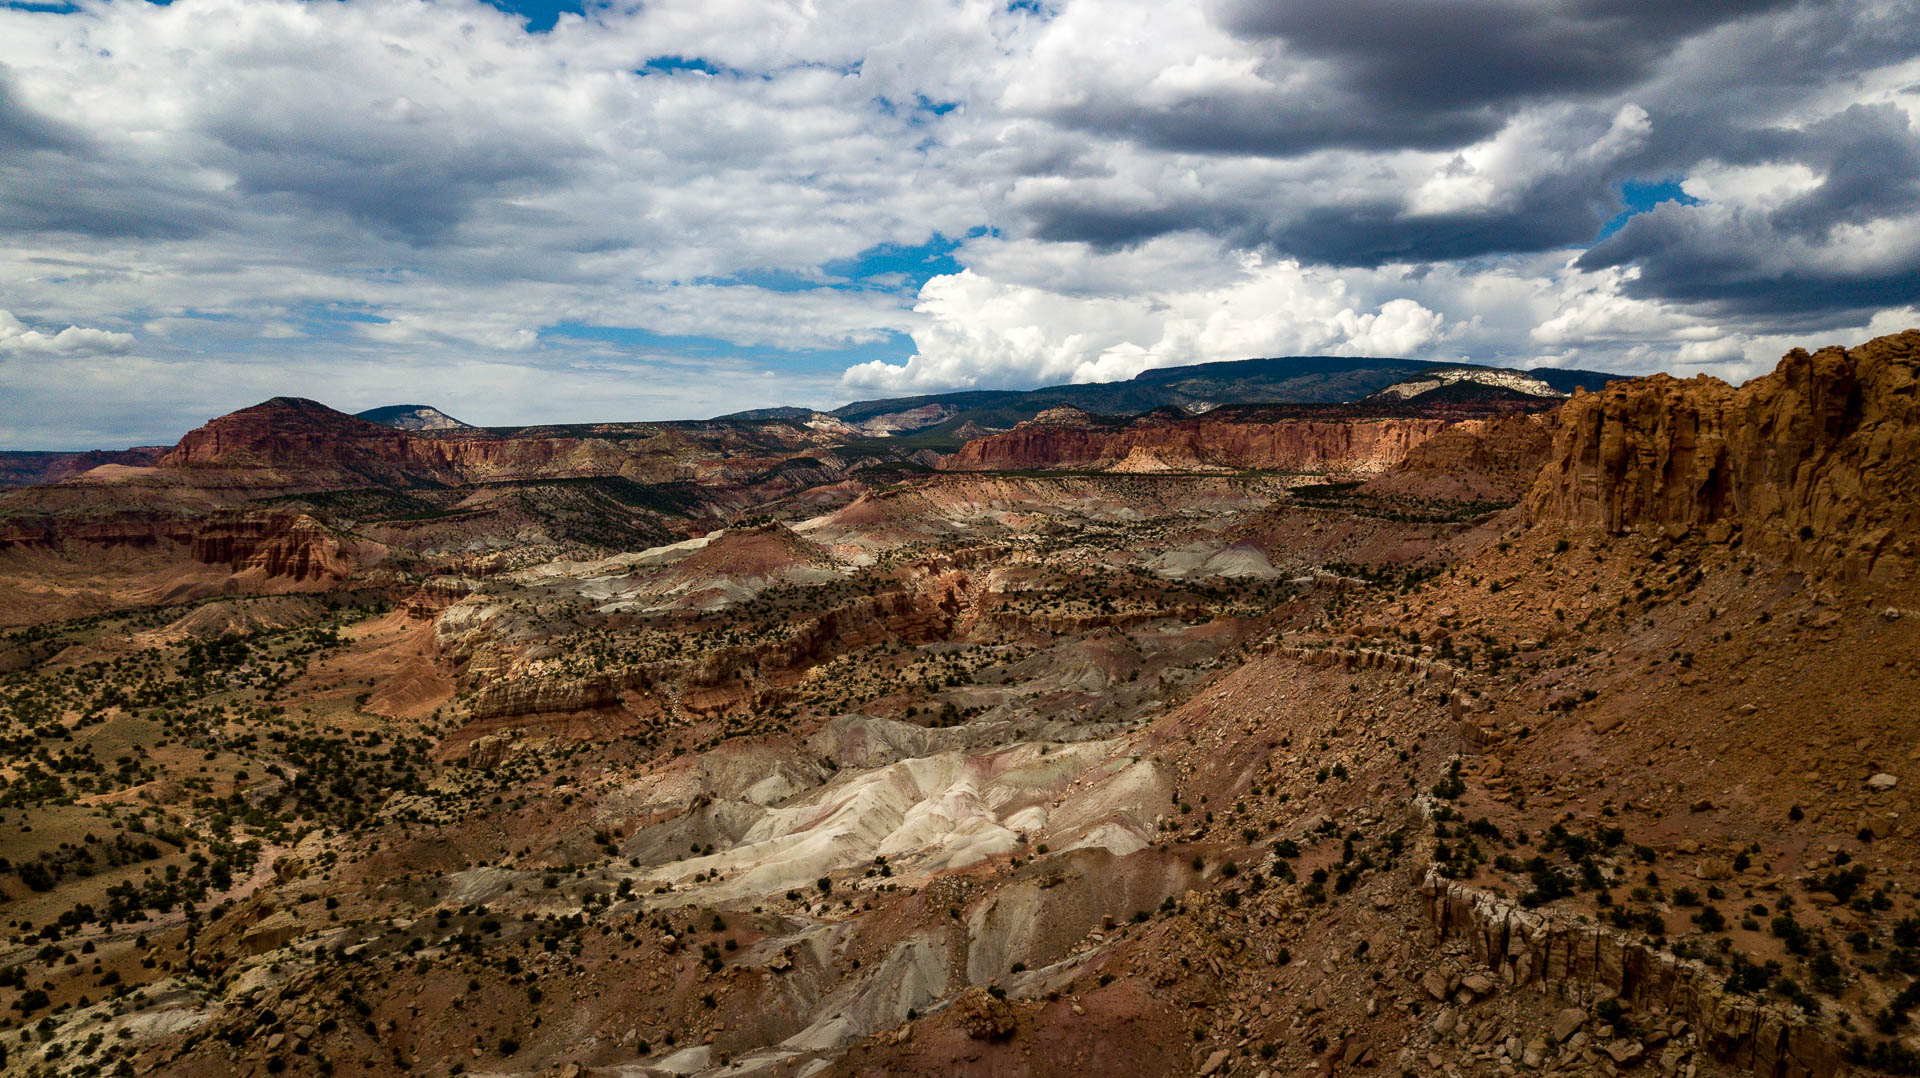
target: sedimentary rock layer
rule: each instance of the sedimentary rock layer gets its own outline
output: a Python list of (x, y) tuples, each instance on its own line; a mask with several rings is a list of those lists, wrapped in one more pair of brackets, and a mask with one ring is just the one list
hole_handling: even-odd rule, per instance
[(1856, 347), (1788, 352), (1774, 372), (1737, 388), (1707, 376), (1684, 381), (1664, 375), (1615, 383), (1599, 393), (1578, 395), (1563, 407), (1547, 465), (1526, 498), (1531, 520), (1605, 529), (1610, 532), (1657, 531), (1677, 536), (1699, 527), (1713, 540), (1738, 539), (1807, 568), (1824, 567), (1846, 579), (1884, 584), (1912, 583), (1913, 536), (1920, 533), (1920, 400), (1916, 400), (1916, 377), (1920, 372), (1920, 331), (1907, 331)]

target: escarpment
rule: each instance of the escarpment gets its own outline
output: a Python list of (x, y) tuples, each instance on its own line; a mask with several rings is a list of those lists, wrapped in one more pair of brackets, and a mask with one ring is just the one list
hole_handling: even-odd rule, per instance
[(1661, 375), (1613, 384), (1600, 392), (1576, 396), (1563, 407), (1547, 464), (1528, 495), (1525, 510), (1532, 521), (1603, 529), (1608, 532), (1659, 531), (1675, 537), (1702, 528), (1709, 539), (1742, 542), (1803, 568), (1828, 570), (1846, 581), (1912, 586), (1915, 530), (1920, 528), (1920, 402), (1916, 402), (1916, 374), (1920, 372), (1920, 331), (1909, 331), (1848, 348), (1788, 352), (1774, 372), (1737, 388), (1707, 376), (1684, 381)]
[(1839, 1044), (1786, 1006), (1734, 994), (1724, 987), (1725, 976), (1697, 961), (1681, 960), (1671, 953), (1580, 918), (1525, 907), (1429, 871), (1419, 888), (1427, 919), (1436, 936), (1466, 941), (1472, 958), (1489, 966), (1506, 984), (1535, 989), (1584, 1006), (1605, 998), (1626, 1003), (1639, 1013), (1674, 1019), (1683, 1041), (1667, 1049), (1660, 1069), (1669, 1074), (1681, 1048), (1696, 1045), (1757, 1078), (1820, 1078), (1853, 1073)]
[(1552, 416), (1523, 414), (1460, 422), (1413, 447), (1402, 461), (1367, 484), (1367, 492), (1470, 501), (1515, 502), (1526, 494), (1547, 458), (1552, 445)]
[(157, 462), (162, 475), (217, 479), (223, 485), (285, 493), (375, 487), (403, 490), (536, 480), (616, 477), (642, 483), (702, 481), (743, 482), (825, 442), (823, 436), (806, 428), (787, 424), (621, 424), (494, 431), (468, 427), (435, 431), (401, 430), (341, 413), (316, 402), (294, 398), (277, 398), (215, 419), (189, 433)]
[(781, 638), (688, 653), (676, 659), (637, 664), (617, 671), (572, 677), (536, 672), (500, 676), (514, 663), (498, 652), (486, 654), (473, 663), (472, 640), (456, 642), (458, 628), (449, 624), (441, 653), (444, 660), (470, 662), (464, 678), (474, 690), (466, 709), (475, 721), (619, 707), (625, 693), (652, 699), (645, 711), (704, 713), (736, 705), (746, 696), (779, 691), (835, 657), (895, 639), (917, 645), (949, 638), (964, 613), (971, 585), (964, 573), (948, 572), (921, 579), (916, 586), (857, 597), (845, 604), (796, 621)]
[(333, 582), (343, 580), (363, 561), (363, 544), (345, 540), (309, 515), (293, 513), (253, 514), (220, 518), (193, 531), (189, 542), (195, 559), (207, 564), (228, 565), (238, 572), (253, 572), (268, 578), (282, 578), (297, 582)]
[(234, 572), (301, 583), (339, 582), (378, 552), (378, 545), (344, 536), (305, 513), (287, 510), (234, 510), (201, 515), (129, 512), (82, 519), (67, 519), (51, 516), (25, 517), (0, 525), (0, 550), (58, 551), (72, 558), (111, 560), (119, 552), (159, 549), (177, 549), (194, 563), (231, 568)]
[(1169, 420), (1151, 416), (1124, 426), (1033, 421), (1006, 432), (970, 441), (940, 463), (948, 470), (1108, 469), (1126, 463), (1124, 470), (1147, 470), (1136, 466), (1143, 460), (1157, 462), (1162, 470), (1199, 469), (1244, 469), (1378, 473), (1404, 459), (1415, 448), (1448, 427), (1449, 420), (1429, 418), (1336, 419), (1270, 418), (1254, 415)]

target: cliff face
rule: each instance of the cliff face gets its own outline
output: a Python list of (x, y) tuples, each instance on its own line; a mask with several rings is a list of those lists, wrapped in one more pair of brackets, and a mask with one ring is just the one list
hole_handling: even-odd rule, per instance
[(1794, 350), (1771, 373), (1737, 388), (1704, 376), (1683, 382), (1663, 375), (1614, 384), (1601, 392), (1577, 396), (1563, 407), (1548, 462), (1526, 498), (1527, 514), (1532, 521), (1600, 528), (1611, 532), (1658, 531), (1677, 537), (1697, 528), (1717, 542), (1734, 539), (1785, 558), (1799, 567), (1825, 569), (1853, 582), (1910, 583), (1920, 518), (1920, 403), (1916, 402), (1920, 331), (1906, 331), (1850, 349)]
[(940, 463), (948, 470), (1106, 469), (1130, 460), (1155, 459), (1176, 467), (1377, 473), (1404, 459), (1411, 450), (1450, 425), (1448, 420), (1415, 418), (1343, 419), (1282, 419), (1270, 422), (1249, 422), (1201, 417), (1183, 420), (1145, 419), (1123, 427), (1032, 422), (1004, 433), (970, 441)]
[(0, 523), (0, 551), (57, 551), (86, 565), (91, 558), (105, 563), (128, 551), (175, 548), (197, 563), (225, 567), (245, 577), (296, 584), (331, 583), (347, 578), (355, 567), (384, 554), (378, 544), (344, 537), (304, 513), (275, 510), (248, 510), (199, 516), (129, 513), (84, 520), (30, 519)]
[(1406, 458), (1366, 485), (1366, 492), (1463, 501), (1515, 502), (1528, 493), (1552, 446), (1553, 416), (1525, 414), (1457, 423), (1411, 449)]
[(0, 489), (54, 483), (104, 465), (121, 465), (131, 467), (142, 467), (154, 465), (167, 451), (167, 447), (145, 446), (119, 451), (43, 452), (0, 451)]
[(229, 566), (239, 574), (300, 584), (326, 584), (346, 579), (370, 552), (368, 545), (344, 539), (308, 515), (282, 512), (237, 515), (208, 522), (185, 536), (195, 559), (206, 564)]
[(1500, 897), (1430, 873), (1419, 887), (1426, 916), (1439, 937), (1463, 941), (1474, 959), (1490, 967), (1506, 984), (1542, 991), (1583, 1006), (1604, 997), (1626, 1001), (1637, 1013), (1676, 1016), (1692, 1028), (1693, 1040), (1721, 1059), (1756, 1076), (1794, 1075), (1821, 1078), (1855, 1073), (1846, 1064), (1840, 1045), (1791, 1011), (1727, 991), (1723, 974), (1696, 961), (1685, 960), (1592, 923), (1547, 910), (1525, 909)]
[[(311, 401), (293, 398), (279, 398), (220, 417), (189, 433), (158, 462), (165, 469), (207, 468), (288, 470), (288, 481), (336, 482), (349, 477), (389, 483), (408, 478), (406, 472), (419, 469), (410, 434), (345, 415)], [(444, 481), (448, 476), (418, 476)]]
[(188, 434), (158, 461), (161, 470), (177, 475), (199, 474), (210, 482), (287, 492), (378, 486), (401, 488), (540, 479), (619, 477), (646, 483), (712, 479), (714, 470), (761, 473), (824, 442), (824, 437), (803, 428), (776, 424), (757, 427), (734, 424), (638, 424), (583, 428), (530, 428), (507, 434), (470, 428), (427, 434), (380, 425), (301, 398), (279, 398), (214, 419)]

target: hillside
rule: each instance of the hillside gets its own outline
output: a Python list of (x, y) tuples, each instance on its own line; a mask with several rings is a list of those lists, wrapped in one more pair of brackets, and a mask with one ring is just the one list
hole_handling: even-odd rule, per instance
[(140, 467), (153, 465), (169, 448), (162, 446), (144, 446), (120, 451), (102, 450), (66, 452), (0, 451), (0, 489), (55, 483), (105, 465)]
[[(1746, 386), (1653, 376), (1508, 411), (1511, 399), (1229, 406), (1117, 416), (1056, 404), (940, 463), (860, 456), (807, 420), (407, 433), (289, 399), (215, 419), (151, 467), (6, 494), (0, 548), (0, 886), (11, 922), (0, 944), (0, 1012), (7, 1073), (725, 1076), (1397, 1075), (1826, 1078), (1920, 1073), (1920, 860), (1911, 790), (1920, 780), (1920, 566), (1920, 329), (1847, 348), (1796, 351)], [(621, 471), (670, 455), (678, 479), (641, 481)]]
[[(850, 424), (915, 409), (937, 408), (944, 418), (928, 434), (970, 423), (991, 429), (1007, 429), (1051, 407), (1069, 406), (1088, 412), (1115, 415), (1135, 415), (1170, 406), (1192, 413), (1227, 404), (1262, 403), (1331, 403), (1357, 401), (1401, 381), (1440, 369), (1501, 370), (1467, 365), (1414, 360), (1325, 356), (1272, 358), (1219, 362), (1149, 370), (1123, 382), (1057, 386), (1025, 391), (968, 391), (849, 403), (826, 414)], [(1577, 387), (1596, 389), (1621, 376), (1581, 370), (1541, 368), (1524, 373), (1564, 395)]]
[(410, 404), (380, 407), (356, 413), (357, 418), (402, 430), (448, 430), (469, 428), (469, 425), (431, 406)]

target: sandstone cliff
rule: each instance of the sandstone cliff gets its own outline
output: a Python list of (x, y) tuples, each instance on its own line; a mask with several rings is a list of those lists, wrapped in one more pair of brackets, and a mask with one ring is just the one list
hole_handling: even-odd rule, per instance
[(175, 537), (189, 542), (194, 560), (213, 565), (226, 565), (241, 575), (303, 584), (333, 583), (346, 579), (360, 564), (377, 559), (377, 545), (344, 538), (307, 514), (254, 512), (221, 516)]
[(143, 446), (120, 451), (42, 452), (0, 451), (0, 489), (54, 483), (105, 465), (119, 465), (129, 467), (151, 466), (168, 450), (165, 446)]
[(1515, 502), (1526, 494), (1545, 463), (1552, 444), (1553, 416), (1521, 414), (1486, 420), (1471, 420), (1458, 423), (1411, 449), (1406, 458), (1366, 485), (1365, 492), (1464, 501)]
[(350, 484), (388, 485), (451, 484), (459, 478), (454, 471), (421, 450), (423, 441), (406, 432), (345, 415), (310, 400), (276, 397), (268, 402), (222, 416), (187, 434), (159, 463), (163, 469), (218, 469), (256, 472), (261, 485), (313, 489)]
[[(1787, 1007), (1733, 994), (1724, 988), (1725, 975), (1697, 961), (1689, 961), (1586, 920), (1546, 910), (1532, 910), (1430, 872), (1419, 887), (1429, 922), (1439, 936), (1465, 940), (1474, 959), (1489, 966), (1508, 984), (1534, 988), (1583, 1005), (1609, 998), (1626, 1002), (1639, 1013), (1677, 1017), (1692, 1033), (1694, 1039), (1729, 1064), (1758, 1076), (1801, 1076), (1815, 1078), (1851, 1073), (1837, 1044)], [(1673, 1073), (1671, 1053), (1661, 1065), (1662, 1073)]]
[(1912, 586), (1913, 536), (1920, 532), (1920, 402), (1916, 402), (1916, 374), (1920, 372), (1920, 331), (1906, 331), (1855, 347), (1789, 352), (1774, 372), (1737, 388), (1705, 376), (1683, 381), (1663, 375), (1613, 384), (1601, 392), (1576, 396), (1563, 407), (1547, 465), (1526, 497), (1530, 520), (1624, 533), (1637, 530), (1679, 536), (1700, 528), (1711, 540), (1743, 542), (1805, 569), (1821, 569), (1846, 581)]
[(88, 565), (91, 558), (106, 562), (135, 550), (176, 549), (198, 564), (226, 567), (243, 576), (299, 584), (333, 583), (348, 577), (356, 566), (378, 560), (385, 551), (377, 544), (343, 536), (304, 513), (282, 510), (245, 510), (190, 517), (165, 514), (126, 513), (90, 519), (31, 518), (0, 523), (0, 551), (54, 551)]
[(1094, 422), (1075, 424), (1042, 418), (1003, 433), (970, 441), (939, 464), (946, 470), (1031, 470), (1064, 469), (1101, 470), (1144, 459), (1201, 469), (1253, 469), (1291, 471), (1377, 473), (1404, 459), (1411, 450), (1447, 427), (1449, 420), (1433, 418), (1265, 418), (1252, 413), (1176, 419), (1150, 415), (1127, 425)]
[(189, 433), (157, 462), (163, 474), (280, 493), (378, 486), (399, 489), (547, 479), (617, 477), (640, 482), (744, 482), (776, 469), (826, 443), (826, 436), (792, 424), (618, 424), (494, 431), (470, 428), (435, 431), (400, 430), (341, 413), (311, 400), (279, 398), (219, 417)]

